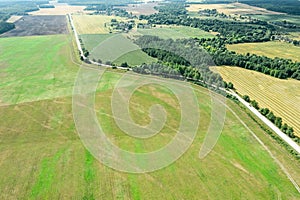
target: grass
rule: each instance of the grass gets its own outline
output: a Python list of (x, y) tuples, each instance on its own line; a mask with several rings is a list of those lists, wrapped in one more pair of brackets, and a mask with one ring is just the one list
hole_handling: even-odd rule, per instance
[[(252, 6), (246, 4), (240, 3), (230, 3), (228, 4), (190, 4), (188, 8), (186, 9), (190, 12), (197, 12), (202, 9), (216, 9), (218, 12), (223, 13), (228, 15), (233, 14), (241, 14), (239, 15), (246, 14), (251, 14), (251, 15), (255, 14), (259, 15), (268, 14), (266, 15), (272, 14), (274, 15), (279, 14), (283, 14), (281, 13), (267, 10), (263, 8)], [(190, 1), (193, 2), (195, 2), (192, 0)], [(197, 1), (197, 0), (195, 1), (196, 3)]]
[[(69, 96), (0, 107), (0, 115), (6, 115), (0, 119), (0, 178), (1, 199), (7, 199), (30, 198), (33, 190), (36, 198), (61, 199), (115, 199), (119, 198), (130, 199), (205, 199), (209, 198), (220, 199), (273, 199), (279, 197), (283, 199), (296, 199), (300, 197), (289, 181), (269, 155), (232, 114), (228, 112), (223, 132), (214, 150), (203, 160), (198, 160), (198, 153), (208, 127), (211, 109), (209, 93), (206, 89), (196, 86), (196, 95), (199, 100), (200, 112), (200, 124), (198, 133), (191, 147), (183, 156), (170, 166), (152, 173), (136, 175), (119, 172), (106, 167), (90, 156), (83, 146), (76, 132), (72, 112), (72, 100)], [(96, 96), (96, 109), (98, 119), (107, 135), (114, 143), (127, 150), (141, 152), (157, 149), (169, 142), (175, 132), (167, 126), (155, 137), (143, 140), (132, 138), (124, 134), (116, 125), (111, 115), (111, 94), (114, 86), (122, 75), (113, 71), (107, 71), (99, 84)], [(165, 108), (168, 115), (167, 124), (176, 129), (180, 118), (179, 104), (169, 90), (161, 86), (153, 85), (146, 85), (135, 91), (130, 101), (130, 109), (133, 120), (140, 124), (148, 123), (148, 110), (151, 105), (159, 103)], [(297, 182), (300, 183), (300, 169), (298, 161), (293, 161), (289, 155), (280, 146), (276, 146), (253, 121), (248, 119), (247, 115), (235, 104), (228, 102), (229, 106), (236, 111), (255, 132), (259, 137), (263, 138), (279, 158), (292, 173)]]
[(290, 59), (294, 61), (300, 61), (300, 47), (297, 47), (292, 44), (287, 43), (283, 42), (275, 42), (271, 41), (273, 42), (255, 43), (247, 43), (239, 44), (227, 45), (227, 48), (232, 51), (236, 51), (237, 53), (244, 54), (248, 53), (260, 55), (265, 56), (272, 58), (278, 57), (283, 58)]
[(119, 21), (123, 21), (126, 19), (119, 17), (115, 16), (99, 15), (72, 15), (74, 22), (74, 24), (76, 28), (79, 35), (84, 34), (109, 34), (110, 30), (111, 31), (113, 32), (114, 31), (109, 29), (111, 28), (107, 25), (106, 24), (110, 23), (112, 19), (115, 19)]
[[(108, 61), (118, 64), (121, 64), (122, 62), (126, 62), (130, 65), (139, 65), (143, 63), (151, 63), (155, 61), (156, 60), (152, 58), (146, 54), (136, 45), (129, 39), (124, 35), (120, 34), (114, 34), (113, 36), (109, 37), (107, 37), (107, 39), (98, 40), (98, 42), (100, 41), (97, 46), (93, 47), (93, 48), (90, 52), (90, 56), (88, 56), (92, 59), (97, 59), (95, 60), (101, 59), (103, 62)], [(92, 43), (94, 40), (96, 44), (95, 37), (93, 37), (85, 36), (86, 40), (84, 41), (88, 41), (87, 44)], [(102, 36), (105, 37), (107, 36)]]
[(33, 101), (58, 97), (61, 96), (71, 95), (74, 81), (76, 76), (77, 68), (70, 58), (66, 55), (71, 55), (71, 42), (69, 37), (65, 35), (55, 35), (53, 36), (40, 36), (28, 37), (6, 38), (0, 38), (0, 45), (1, 50), (0, 61), (1, 65), (0, 72), (0, 101), (4, 104), (12, 104), (29, 101)]
[(181, 26), (161, 26), (157, 25), (158, 27), (157, 28), (145, 29), (138, 29), (138, 33), (142, 34), (143, 35), (150, 35), (157, 36), (164, 39), (177, 39), (194, 37), (203, 38), (210, 38), (214, 37), (214, 35), (210, 33), (196, 28)]
[(300, 32), (290, 32), (289, 34), (290, 38), (296, 40), (300, 40)]
[(7, 22), (12, 23), (16, 22), (17, 21), (23, 17), (23, 16), (12, 15), (7, 21)]
[(116, 6), (122, 9), (125, 9), (128, 13), (132, 13), (134, 15), (149, 15), (159, 12), (153, 8), (158, 5), (158, 3), (154, 3), (152, 2), (150, 3), (134, 4), (129, 4), (126, 6)]
[(81, 6), (63, 5), (56, 5), (55, 8), (41, 8), (40, 10), (32, 12), (29, 13), (32, 15), (65, 15), (75, 13), (88, 13), (88, 11), (84, 11), (84, 8), (85, 10), (86, 6)]
[(217, 67), (217, 70), (227, 82), (232, 82), (239, 93), (243, 95), (248, 94), (250, 98), (255, 100), (259, 103), (260, 107), (266, 107), (273, 111), (275, 115), (283, 118), (283, 122), (285, 122), (294, 128), (296, 134), (300, 137), (300, 123), (298, 119), (300, 119), (300, 106), (299, 102), (300, 86), (300, 82), (292, 79), (288, 80), (283, 80), (272, 77), (258, 72), (252, 71), (237, 67), (227, 67)]
[(94, 48), (98, 46), (101, 43), (107, 39), (115, 35), (113, 34), (82, 34), (84, 35), (80, 35), (80, 39), (81, 38), (85, 48), (89, 51), (92, 52)]
[(281, 22), (285, 20), (292, 23), (297, 24), (299, 27), (300, 23), (300, 16), (294, 15), (290, 15), (284, 14), (282, 15), (251, 15), (251, 17), (259, 19), (266, 21), (274, 22), (277, 21), (281, 21)]
[(120, 57), (116, 60), (114, 62), (115, 64), (120, 65), (125, 62), (126, 62), (131, 66), (136, 66), (140, 65), (144, 63), (152, 63), (157, 61), (157, 59), (151, 57), (146, 54), (146, 53), (139, 49), (140, 50), (135, 50), (131, 52), (127, 53), (124, 55)]

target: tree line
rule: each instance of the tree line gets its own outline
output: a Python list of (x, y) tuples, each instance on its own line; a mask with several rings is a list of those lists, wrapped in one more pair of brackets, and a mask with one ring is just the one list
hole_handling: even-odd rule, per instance
[(260, 107), (257, 101), (253, 100), (252, 101), (248, 95), (243, 95), (243, 99), (256, 109), (264, 116), (268, 119), (274, 124), (284, 133), (294, 140), (299, 143), (300, 142), (300, 138), (294, 134), (294, 129), (286, 123), (282, 123), (282, 118), (275, 115), (270, 109), (266, 108), (260, 108)]
[(216, 65), (225, 65), (236, 66), (260, 72), (281, 79), (292, 78), (300, 80), (300, 62), (294, 62), (288, 59), (276, 58), (269, 58), (252, 54), (241, 55), (231, 51), (226, 48), (226, 44), (231, 44), (251, 42), (265, 42), (274, 39), (273, 34), (279, 34), (274, 26), (260, 20), (252, 19), (248, 22), (234, 21), (227, 21), (215, 19), (205, 19), (193, 18), (188, 16), (184, 4), (180, 3), (175, 3), (158, 7), (159, 13), (158, 13), (147, 16), (140, 15), (140, 19), (144, 19), (148, 20), (150, 24), (170, 24), (187, 26), (201, 29), (207, 31), (219, 32), (218, 36), (214, 38), (188, 39), (184, 42), (189, 44), (196, 43), (208, 51)]
[(13, 23), (3, 22), (5, 21), (0, 21), (0, 34), (2, 34), (15, 28), (15, 25)]
[[(162, 73), (164, 77), (168, 74), (173, 76), (176, 75), (181, 78), (197, 82), (200, 82), (205, 84), (214, 85), (218, 87), (224, 87), (224, 82), (219, 74), (213, 72), (208, 68), (215, 65), (209, 54), (204, 50), (198, 46), (186, 44), (184, 40), (177, 40), (175, 41), (171, 39), (165, 40), (155, 36), (141, 36), (134, 42), (145, 52), (150, 56), (159, 59), (158, 63), (154, 64), (144, 64), (133, 69), (133, 71), (153, 74), (154, 73)], [(226, 86), (228, 85), (226, 82)]]

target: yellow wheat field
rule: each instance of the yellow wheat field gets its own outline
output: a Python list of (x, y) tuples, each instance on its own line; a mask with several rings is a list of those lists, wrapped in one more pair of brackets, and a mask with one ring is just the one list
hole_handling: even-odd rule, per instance
[(223, 67), (214, 67), (213, 70), (217, 70), (221, 75), (226, 82), (232, 82), (239, 93), (243, 95), (249, 95), (252, 100), (256, 100), (261, 108), (268, 108), (273, 111), (276, 116), (281, 116), (284, 122), (293, 127), (296, 135), (300, 136), (300, 81), (294, 80), (295, 79), (284, 80), (276, 78), (257, 72), (237, 67), (221, 66)]

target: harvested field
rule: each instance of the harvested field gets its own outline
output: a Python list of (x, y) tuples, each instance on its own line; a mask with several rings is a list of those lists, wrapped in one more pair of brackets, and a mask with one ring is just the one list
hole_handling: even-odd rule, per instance
[(41, 8), (40, 10), (32, 12), (30, 12), (30, 14), (35, 16), (36, 15), (43, 15), (41, 16), (48, 15), (64, 15), (76, 13), (89, 13), (88, 11), (84, 11), (84, 8), (85, 10), (86, 6), (80, 6), (62, 5), (55, 5), (55, 8)]
[(195, 28), (183, 26), (159, 26), (158, 24), (156, 28), (144, 29), (139, 28), (137, 32), (143, 35), (150, 35), (157, 36), (163, 39), (178, 39), (195, 37), (202, 38), (211, 38), (215, 36), (212, 33), (208, 32)]
[(300, 47), (295, 46), (291, 44), (284, 42), (278, 42), (270, 41), (272, 42), (256, 43), (245, 43), (239, 44), (227, 45), (227, 48), (232, 51), (234, 51), (238, 53), (243, 54), (249, 53), (254, 54), (265, 56), (272, 58), (276, 57), (290, 59), (294, 61), (300, 61)]
[(221, 75), (227, 82), (232, 82), (239, 93), (243, 95), (249, 95), (251, 99), (256, 100), (262, 108), (268, 108), (273, 111), (276, 116), (282, 117), (284, 123), (285, 122), (294, 128), (296, 134), (300, 137), (300, 81), (294, 80), (285, 80), (279, 79), (257, 72), (237, 67), (217, 67), (217, 70)]
[(19, 20), (15, 23), (16, 27), (16, 28), (12, 30), (1, 35), (1, 37), (7, 37), (24, 36), (45, 35), (65, 34), (68, 33), (67, 22), (66, 16), (24, 16), (23, 18)]
[(188, 11), (193, 12), (198, 12), (199, 10), (206, 9), (216, 9), (218, 12), (223, 13), (228, 15), (233, 14), (238, 14), (242, 15), (249, 14), (259, 14), (257, 15), (264, 14), (282, 14), (282, 13), (266, 10), (267, 9), (251, 6), (246, 4), (238, 3), (232, 3), (230, 4), (190, 4), (190, 5), (187, 9)]
[(126, 6), (116, 6), (116, 7), (124, 9), (128, 12), (138, 16), (141, 15), (149, 15), (159, 12), (153, 8), (159, 4), (157, 3), (143, 3), (141, 4), (129, 4)]
[(16, 22), (17, 21), (23, 17), (24, 16), (20, 16), (14, 15), (10, 17), (7, 21), (7, 22), (12, 23)]
[(107, 34), (111, 31), (110, 30), (108, 26), (106, 26), (106, 24), (111, 22), (112, 19), (116, 19), (121, 21), (125, 19), (123, 18), (114, 16), (100, 15), (73, 15), (72, 17), (76, 28), (79, 35), (84, 34)]

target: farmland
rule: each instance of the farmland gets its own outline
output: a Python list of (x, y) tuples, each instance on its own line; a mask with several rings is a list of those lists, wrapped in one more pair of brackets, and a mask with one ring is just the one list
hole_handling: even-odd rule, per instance
[(7, 21), (7, 22), (12, 23), (16, 22), (17, 21), (23, 17), (24, 16), (18, 16), (14, 15), (10, 17)]
[(300, 23), (300, 16), (296, 15), (287, 15), (283, 14), (285, 15), (251, 15), (251, 17), (267, 21), (272, 22), (282, 21), (286, 20), (287, 21), (298, 25), (299, 27)]
[[(69, 9), (62, 2), (67, 2), (89, 6), (100, 1), (63, 0), (48, 2), (58, 6), (53, 9), (40, 9), (35, 16), (27, 15), (16, 22), (16, 29), (0, 38), (0, 199), (80, 199), (84, 200), (107, 199), (250, 199), (300, 199), (300, 155), (294, 154), (284, 142), (277, 139), (260, 120), (236, 101), (222, 96), (207, 88), (190, 82), (134, 73), (129, 69), (115, 69), (114, 64), (120, 65), (126, 62), (131, 66), (155, 62), (155, 66), (166, 67), (172, 73), (171, 67), (177, 68), (184, 77), (193, 77), (199, 84), (203, 81), (220, 83), (219, 76), (211, 73), (206, 65), (192, 66), (194, 62), (185, 59), (186, 52), (191, 54), (192, 60), (212, 63), (209, 55), (199, 56), (194, 51), (204, 39), (196, 41), (186, 40), (175, 43), (170, 40), (162, 41), (158, 46), (170, 46), (171, 50), (177, 47), (183, 57), (175, 56), (172, 52), (158, 51), (158, 60), (149, 56), (136, 45), (132, 39), (144, 35), (151, 35), (166, 39), (194, 38), (216, 38), (206, 41), (207, 48), (223, 55), (222, 48), (212, 43), (224, 44), (219, 41), (228, 37), (226, 24), (222, 24), (214, 30), (209, 28), (216, 25), (206, 24), (207, 30), (219, 31), (220, 37), (192, 27), (192, 20), (184, 26), (154, 25), (148, 26), (144, 20), (145, 29), (135, 27), (113, 30), (112, 19), (117, 19), (116, 24), (130, 19), (113, 16), (82, 14), (82, 8), (73, 7)], [(300, 135), (300, 104), (300, 82), (295, 80), (282, 80), (240, 68), (216, 67), (227, 82), (233, 82), (239, 93), (248, 95), (259, 102), (259, 106), (269, 108), (295, 129), (295, 134)], [(155, 171), (143, 173), (130, 173), (125, 170), (128, 166), (133, 170), (136, 163), (141, 164), (144, 169), (156, 162), (163, 167)], [(132, 125), (137, 123), (139, 136), (144, 136), (153, 131), (152, 122), (162, 122), (163, 126), (153, 136), (142, 138), (132, 136)], [(167, 167), (164, 161), (177, 154), (186, 141), (191, 142), (184, 153)], [(156, 156), (149, 152), (157, 152), (177, 140), (178, 145), (167, 150), (167, 154)], [(207, 150), (218, 136), (218, 140), (211, 152), (204, 158), (199, 159), (199, 150)], [(229, 31), (237, 39), (250, 32), (236, 28)], [(165, 15), (176, 22), (181, 18), (183, 24), (189, 15), (173, 16), (172, 10)], [(94, 143), (101, 152), (89, 151), (86, 139)], [(224, 122), (220, 120), (223, 109), (215, 102), (224, 97)], [(70, 26), (66, 17), (66, 13), (73, 13), (74, 25)], [(146, 80), (132, 92), (127, 90), (135, 83)], [(99, 128), (105, 133), (105, 137), (91, 135)], [(96, 142), (104, 138), (115, 146), (104, 145)], [(138, 10), (134, 5), (136, 14), (147, 14), (144, 6)], [(114, 161), (124, 172), (108, 167)], [(123, 119), (115, 113), (123, 114), (127, 112), (130, 119)], [(153, 44), (149, 36), (139, 43)], [(187, 95), (185, 85), (190, 85), (193, 91)], [(141, 157), (131, 158), (128, 152), (136, 153)], [(92, 60), (105, 63), (105, 65), (90, 64)], [(175, 85), (173, 89), (167, 87), (166, 82), (171, 82)], [(196, 130), (195, 139), (191, 134), (190, 126)], [(80, 42), (84, 51), (84, 57), (78, 49)], [(294, 48), (289, 52), (281, 52), (296, 56)], [(118, 146), (127, 153), (113, 151)], [(101, 163), (97, 158), (100, 154), (105, 156)], [(150, 153), (147, 159), (140, 159), (145, 153)], [(263, 43), (269, 45), (269, 49), (275, 48), (276, 44)], [(220, 137), (213, 131), (219, 128), (221, 132)], [(141, 0), (151, 5), (155, 0)], [(120, 121), (124, 124), (129, 132), (121, 128)], [(155, 79), (157, 83), (148, 83), (148, 79)], [(176, 96), (184, 96), (185, 102)], [(152, 51), (155, 55), (156, 49), (145, 49)], [(245, 6), (238, 12), (245, 12)], [(162, 17), (162, 23), (169, 22)], [(79, 42), (75, 33), (79, 32)], [(118, 0), (117, 3), (131, 0)], [(88, 94), (91, 99), (86, 97), (82, 93)], [(127, 75), (126, 81), (120, 81)], [(194, 114), (199, 111), (199, 118)], [(141, 21), (135, 19), (136, 25)], [(79, 123), (78, 118), (84, 119)], [(266, 48), (266, 52), (273, 53)], [(217, 97), (214, 102), (212, 96)], [(182, 128), (182, 122), (186, 127)], [(90, 124), (95, 123), (97, 127)]]
[(51, 15), (65, 15), (75, 13), (86, 13), (88, 12), (83, 10), (87, 7), (83, 6), (79, 6), (61, 5), (55, 5), (55, 8), (41, 8), (40, 10), (29, 13), (32, 15)]
[[(278, 196), (288, 199), (297, 199), (299, 195), (277, 165), (262, 147), (229, 111), (228, 112), (223, 132), (213, 152), (203, 160), (197, 159), (198, 155), (208, 124), (210, 108), (209, 92), (205, 89), (196, 86), (201, 115), (199, 130), (195, 140), (189, 151), (175, 163), (168, 167), (152, 173), (136, 175), (118, 172), (105, 167), (96, 160), (86, 151), (77, 135), (72, 116), (70, 96), (0, 107), (0, 113), (5, 113), (6, 117), (0, 119), (1, 134), (0, 153), (1, 163), (0, 174), (2, 178), (0, 184), (2, 199), (29, 198), (69, 199), (74, 198), (116, 199), (121, 196), (130, 199), (144, 199), (199, 198), (214, 197), (214, 199), (235, 198), (269, 199)], [(170, 140), (174, 132), (166, 126), (158, 136), (143, 141), (125, 136), (119, 129), (111, 116), (110, 100), (113, 87), (122, 75), (112, 71), (107, 71), (101, 80), (96, 95), (96, 105), (97, 115), (102, 126), (109, 137), (123, 148), (131, 151), (142, 152), (152, 150), (163, 145)], [(140, 118), (141, 113), (145, 116), (150, 105), (158, 103), (164, 106), (168, 115), (167, 125), (173, 125), (179, 122), (179, 114), (178, 105), (170, 91), (155, 85), (147, 85), (137, 90), (133, 95), (130, 102), (130, 107), (133, 119), (140, 124), (148, 123), (147, 118)], [(281, 153), (282, 149), (278, 147), (270, 148), (280, 154), (280, 159), (289, 166), (295, 178), (299, 177), (299, 163), (291, 161), (289, 155)], [(255, 129), (257, 134), (264, 138), (265, 136), (262, 130), (245, 115), (240, 114), (247, 121), (251, 129)], [(237, 112), (244, 113), (237, 106), (229, 102), (229, 106)], [(15, 118), (22, 119), (16, 123)], [(190, 184), (185, 184), (188, 179)], [(139, 107), (133, 106), (139, 103)], [(273, 147), (273, 143), (268, 144)], [(18, 170), (18, 174), (13, 173)]]
[(157, 26), (156, 28), (144, 29), (139, 28), (137, 32), (143, 35), (150, 35), (157, 36), (163, 39), (178, 39), (194, 37), (202, 38), (209, 38), (214, 37), (214, 35), (210, 33), (196, 28), (181, 26)]
[[(136, 45), (129, 39), (124, 35), (120, 34), (114, 34), (113, 36), (106, 38), (105, 34), (99, 41), (97, 46), (87, 45), (88, 48), (88, 46), (92, 47), (89, 58), (93, 59), (97, 59), (96, 60), (100, 59), (103, 61), (108, 61), (115, 62), (115, 60), (117, 64), (123, 63), (121, 62), (126, 62), (130, 65), (136, 65), (144, 63), (150, 63), (156, 60), (150, 57), (145, 53)], [(85, 41), (89, 41), (89, 36), (85, 35)], [(92, 36), (90, 40), (95, 40), (94, 36)], [(86, 42), (88, 43), (86, 44), (90, 43), (92, 42)]]
[(159, 4), (157, 3), (143, 3), (141, 4), (129, 4), (126, 6), (116, 6), (116, 7), (124, 9), (128, 12), (138, 16), (141, 15), (148, 15), (152, 14), (157, 13), (157, 12), (158, 11), (153, 8)]
[(248, 4), (236, 3), (232, 3), (230, 4), (190, 4), (190, 6), (186, 9), (190, 12), (197, 12), (202, 9), (216, 9), (218, 12), (223, 13), (228, 15), (233, 14), (244, 14), (242, 15), (250, 14), (265, 15), (272, 14), (274, 15), (279, 14), (283, 14), (276, 12), (267, 10), (263, 8), (256, 7), (247, 5)]
[(1, 37), (6, 37), (23, 36), (44, 35), (66, 34), (68, 32), (67, 25), (66, 16), (24, 16), (15, 23), (16, 27), (16, 28), (12, 30), (1, 35)]
[(249, 53), (254, 54), (266, 56), (272, 58), (277, 57), (289, 59), (300, 62), (300, 47), (297, 47), (291, 44), (283, 42), (275, 42), (271, 41), (273, 42), (257, 43), (245, 43), (239, 44), (227, 45), (227, 48), (232, 51), (234, 51), (238, 53), (243, 54)]
[(120, 21), (124, 20), (123, 18), (114, 16), (98, 15), (73, 15), (72, 17), (74, 21), (74, 23), (77, 29), (79, 35), (80, 34), (107, 34), (111, 31), (107, 25), (106, 27), (106, 24), (111, 22), (112, 19), (115, 19)]
[[(73, 84), (77, 69), (67, 55), (71, 55), (70, 42), (71, 42), (69, 37), (65, 35), (55, 35), (53, 36), (43, 36), (8, 38), (0, 38), (0, 50), (1, 48), (0, 61), (1, 65), (0, 72), (1, 77), (0, 82), (0, 97), (2, 104), (14, 104), (23, 102), (34, 101), (62, 96), (66, 96), (71, 95)], [(19, 56), (15, 56), (17, 53)]]
[(235, 67), (217, 67), (218, 72), (221, 74), (225, 81), (232, 82), (239, 93), (243, 95), (249, 95), (251, 99), (256, 100), (262, 108), (268, 108), (273, 111), (276, 116), (282, 117), (283, 121), (287, 123), (294, 128), (296, 135), (300, 136), (300, 123), (298, 119), (300, 119), (300, 107), (299, 103), (300, 95), (300, 82), (296, 80), (283, 80), (268, 76), (258, 72), (246, 70), (246, 69)]

